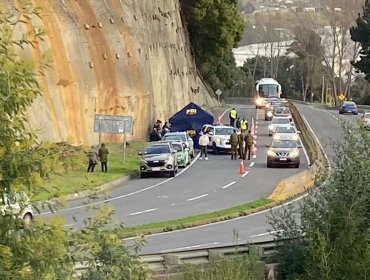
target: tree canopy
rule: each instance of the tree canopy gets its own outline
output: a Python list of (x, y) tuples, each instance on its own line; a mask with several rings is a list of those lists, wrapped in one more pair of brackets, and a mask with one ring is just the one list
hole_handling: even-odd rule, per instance
[(370, 22), (370, 1), (366, 0), (363, 9), (363, 14), (358, 16), (356, 22), (356, 26), (352, 27), (350, 30), (352, 40), (361, 44), (360, 60), (351, 62), (355, 68), (364, 73), (365, 73), (367, 81), (370, 81)]
[(231, 87), (237, 74), (237, 70), (233, 54), (231, 49), (235, 48), (242, 37), (244, 28), (244, 22), (239, 13), (237, 4), (238, 0), (182, 0), (191, 43), (195, 56), (196, 62), (204, 78), (209, 82), (213, 89), (227, 89)]

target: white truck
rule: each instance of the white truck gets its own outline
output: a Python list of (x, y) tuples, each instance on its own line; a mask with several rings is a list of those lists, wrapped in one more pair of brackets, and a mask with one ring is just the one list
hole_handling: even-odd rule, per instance
[(267, 99), (270, 98), (280, 98), (282, 91), (281, 86), (275, 79), (271, 78), (263, 78), (257, 81), (256, 80), (256, 85), (255, 104), (256, 108), (265, 108), (267, 103)]

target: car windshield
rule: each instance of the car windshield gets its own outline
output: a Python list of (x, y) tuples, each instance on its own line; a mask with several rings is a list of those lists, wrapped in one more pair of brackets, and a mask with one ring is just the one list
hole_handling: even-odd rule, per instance
[(230, 135), (234, 132), (234, 128), (230, 127), (226, 127), (228, 128), (215, 128), (215, 135)]
[(275, 129), (276, 133), (296, 133), (296, 131), (295, 127), (291, 126), (277, 126), (276, 131)]
[(181, 143), (172, 143), (173, 150), (174, 149), (178, 151), (182, 151), (183, 147)]
[(290, 112), (289, 108), (283, 107), (279, 107), (275, 109), (275, 113), (278, 114), (290, 114)]
[(289, 124), (290, 122), (291, 121), (287, 118), (273, 118), (271, 123), (274, 124)]
[(346, 102), (345, 101), (344, 106), (354, 107), (357, 105), (353, 102)]
[(272, 143), (271, 147), (274, 148), (297, 148), (297, 143), (296, 141), (288, 140), (274, 140)]
[(170, 140), (178, 140), (185, 141), (187, 140), (185, 135), (181, 134), (166, 134), (165, 136), (164, 134), (163, 140), (167, 141)]
[(147, 146), (145, 149), (145, 154), (157, 154), (170, 153), (170, 149), (168, 145), (154, 145), (150, 146)]

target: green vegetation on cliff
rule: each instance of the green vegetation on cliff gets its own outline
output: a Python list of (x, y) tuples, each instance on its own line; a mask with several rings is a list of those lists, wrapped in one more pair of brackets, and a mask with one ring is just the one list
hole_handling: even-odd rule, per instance
[(228, 89), (232, 87), (238, 72), (232, 50), (242, 38), (244, 29), (244, 22), (238, 11), (237, 0), (181, 0), (189, 33), (191, 44), (195, 57), (197, 65), (203, 77), (211, 86), (215, 90), (219, 88), (223, 90)]

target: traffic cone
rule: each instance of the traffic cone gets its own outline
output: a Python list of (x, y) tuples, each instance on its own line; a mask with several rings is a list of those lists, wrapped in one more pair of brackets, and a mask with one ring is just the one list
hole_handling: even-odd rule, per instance
[(240, 169), (239, 173), (242, 174), (246, 173), (245, 172), (245, 169), (244, 162), (245, 161), (241, 160), (240, 165)]

